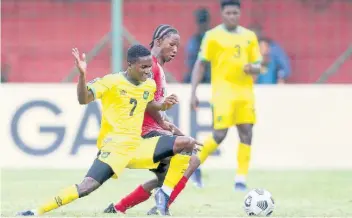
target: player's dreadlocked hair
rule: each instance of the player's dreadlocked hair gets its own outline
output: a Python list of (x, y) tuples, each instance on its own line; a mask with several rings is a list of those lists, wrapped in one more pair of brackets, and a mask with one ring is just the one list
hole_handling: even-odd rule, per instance
[(164, 25), (159, 25), (155, 30), (153, 34), (153, 36), (152, 40), (150, 44), (150, 48), (153, 48), (154, 44), (154, 40), (161, 39), (170, 34), (178, 34), (178, 30), (177, 30), (173, 27), (169, 25), (163, 24)]
[(221, 9), (225, 9), (223, 8), (230, 5), (234, 5), (240, 7), (241, 5), (240, 0), (221, 0)]
[(143, 46), (144, 45), (137, 44), (130, 47), (127, 52), (127, 61), (132, 64), (133, 64), (138, 61), (139, 58), (141, 57), (145, 57), (151, 55), (150, 50)]

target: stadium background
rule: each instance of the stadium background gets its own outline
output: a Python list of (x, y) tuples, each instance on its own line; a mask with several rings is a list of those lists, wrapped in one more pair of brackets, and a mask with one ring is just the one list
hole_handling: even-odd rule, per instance
[[(111, 40), (121, 41), (123, 46), (115, 50), (116, 54), (124, 54), (129, 45), (138, 42), (147, 45), (156, 26), (162, 23), (174, 25), (180, 32), (182, 39), (180, 50), (175, 60), (166, 65), (170, 87), (169, 93), (173, 92), (182, 97), (180, 104), (168, 114), (185, 132), (201, 139), (210, 133), (211, 115), (209, 105), (209, 86), (204, 84), (198, 92), (203, 106), (197, 113), (189, 111), (190, 86), (180, 83), (186, 72), (185, 44), (195, 31), (194, 10), (204, 6), (211, 12), (211, 27), (220, 22), (218, 0), (124, 0), (120, 11), (112, 10), (112, 2), (107, 0), (2, 0), (1, 5), (1, 66), (10, 66), (6, 72), (7, 83), (1, 83), (1, 216), (11, 216), (16, 211), (30, 207), (53, 194), (57, 189), (73, 182), (78, 182), (90, 164), (96, 152), (94, 141), (98, 132), (100, 115), (100, 103), (94, 103), (84, 107), (77, 104), (75, 89), (76, 73), (70, 52), (73, 46), (89, 54), (89, 80), (112, 71), (112, 48), (116, 48)], [(278, 202), (277, 216), (352, 216), (350, 195), (352, 178), (351, 141), (352, 121), (352, 57), (352, 1), (346, 0), (244, 0), (241, 24), (245, 26), (258, 22), (263, 28), (264, 32), (284, 48), (291, 61), (292, 73), (285, 85), (256, 85), (258, 122), (255, 131), (250, 186), (267, 188), (272, 191)], [(220, 149), (220, 155), (211, 157), (204, 167), (206, 188), (197, 191), (191, 184), (175, 205), (174, 215), (222, 216), (241, 216), (241, 195), (231, 192), (233, 178), (236, 165), (236, 147), (238, 140), (233, 129)], [(109, 182), (99, 193), (91, 195), (105, 200), (87, 199), (53, 213), (57, 216), (101, 216), (100, 211), (112, 200), (117, 200), (143, 180), (152, 177), (147, 172), (129, 171), (117, 182)], [(153, 201), (132, 210), (132, 215), (143, 215)], [(113, 22), (124, 24), (113, 28), (123, 37), (110, 38)], [(123, 55), (116, 63), (124, 63)]]

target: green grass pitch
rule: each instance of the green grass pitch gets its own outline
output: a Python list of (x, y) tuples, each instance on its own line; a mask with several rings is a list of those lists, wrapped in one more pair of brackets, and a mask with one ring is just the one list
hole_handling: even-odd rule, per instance
[[(276, 206), (273, 216), (278, 217), (301, 217), (305, 216), (328, 217), (345, 217), (352, 216), (352, 171), (250, 171), (249, 184), (251, 188), (265, 188), (273, 194)], [(12, 216), (18, 211), (32, 208), (52, 196), (62, 188), (80, 181), (85, 174), (82, 170), (7, 170), (1, 170), (1, 217)], [(238, 193), (233, 191), (233, 184), (234, 170), (206, 170), (204, 174), (205, 189), (197, 189), (190, 182), (171, 209), (173, 216), (204, 217), (226, 217), (245, 216), (242, 206), (245, 193)], [(49, 213), (44, 216), (97, 217), (114, 217), (117, 215), (107, 215), (102, 213), (103, 209), (109, 204), (118, 200), (131, 191), (139, 184), (145, 180), (153, 177), (151, 172), (137, 170), (126, 170), (121, 176), (119, 180), (110, 180), (99, 189), (90, 195), (71, 204)], [(146, 212), (154, 203), (152, 198), (128, 211), (127, 216), (145, 216)]]

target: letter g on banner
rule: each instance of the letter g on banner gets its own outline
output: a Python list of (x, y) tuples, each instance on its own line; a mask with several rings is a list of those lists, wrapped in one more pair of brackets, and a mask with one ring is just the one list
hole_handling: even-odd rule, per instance
[(31, 109), (38, 108), (44, 108), (50, 111), (57, 116), (62, 112), (57, 106), (50, 102), (42, 100), (35, 100), (26, 103), (21, 106), (16, 112), (13, 117), (11, 124), (11, 134), (14, 141), (17, 146), (24, 152), (28, 154), (39, 156), (46, 155), (54, 151), (59, 147), (62, 142), (64, 138), (65, 132), (65, 127), (44, 126), (40, 126), (40, 133), (55, 133), (56, 137), (55, 141), (50, 145), (45, 148), (39, 149), (32, 145), (26, 144), (22, 139), (19, 133), (19, 122), (22, 117), (25, 113)]

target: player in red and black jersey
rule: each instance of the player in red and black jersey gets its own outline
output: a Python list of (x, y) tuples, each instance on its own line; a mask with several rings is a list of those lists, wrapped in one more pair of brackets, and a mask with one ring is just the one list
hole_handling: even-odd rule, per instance
[[(151, 209), (148, 213), (149, 215), (158, 214), (158, 212), (163, 215), (169, 214), (168, 208), (178, 195), (184, 188), (189, 178), (195, 170), (200, 165), (200, 161), (196, 155), (179, 154), (173, 158), (171, 163), (169, 159), (162, 162), (157, 169), (151, 170), (156, 174), (157, 178), (150, 180), (139, 186), (135, 190), (115, 204), (112, 204), (103, 211), (106, 213), (113, 213), (120, 212), (124, 213), (128, 209), (147, 200), (151, 195), (152, 190), (160, 187), (164, 183), (162, 187), (156, 191), (155, 198), (156, 202), (156, 206)], [(176, 29), (169, 25), (159, 25), (154, 32), (152, 41), (150, 44), (153, 61), (152, 70), (153, 79), (155, 80), (157, 88), (154, 99), (156, 101), (163, 101), (166, 95), (166, 80), (163, 68), (164, 64), (174, 59), (176, 55), (180, 42), (180, 35)], [(148, 138), (165, 135), (184, 135), (176, 126), (169, 121), (165, 113), (156, 113), (153, 111), (146, 111), (142, 129), (142, 138)], [(172, 162), (183, 162), (190, 157), (187, 162), (187, 166), (181, 164), (179, 168), (181, 172), (187, 170), (182, 174), (176, 175), (173, 173), (167, 173), (169, 167), (178, 166)], [(177, 185), (174, 181), (178, 181)]]

